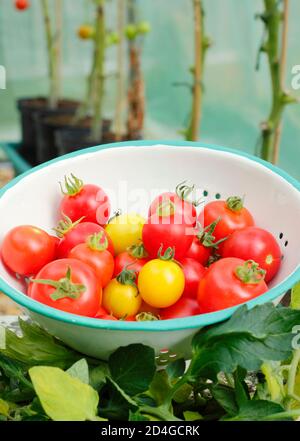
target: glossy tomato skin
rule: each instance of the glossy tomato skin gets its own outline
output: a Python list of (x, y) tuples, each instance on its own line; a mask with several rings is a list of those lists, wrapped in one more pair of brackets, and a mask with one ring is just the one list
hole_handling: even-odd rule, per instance
[(42, 268), (35, 278), (37, 279), (58, 281), (66, 277), (69, 268), (71, 271), (71, 283), (84, 285), (85, 291), (81, 293), (77, 299), (67, 297), (56, 300), (52, 300), (51, 295), (55, 290), (53, 286), (31, 282), (28, 288), (28, 294), (30, 298), (49, 306), (65, 312), (90, 317), (95, 317), (101, 304), (102, 294), (102, 288), (90, 266), (76, 259), (62, 259), (51, 262)]
[(111, 279), (113, 275), (114, 269), (114, 259), (111, 253), (107, 250), (100, 251), (91, 249), (87, 243), (79, 244), (70, 251), (68, 258), (77, 259), (89, 265), (94, 271), (103, 288), (108, 284)]
[(186, 257), (180, 260), (179, 262), (181, 265), (185, 278), (185, 286), (183, 294), (184, 297), (188, 297), (194, 299), (198, 298), (197, 297), (199, 283), (202, 278), (205, 274), (206, 270), (203, 265), (194, 259)]
[(179, 197), (176, 193), (170, 192), (165, 192), (155, 198), (151, 204), (149, 209), (148, 216), (150, 217), (156, 214), (158, 209), (160, 205), (166, 201), (171, 201), (175, 205), (176, 221), (177, 223), (181, 223), (192, 226), (196, 226), (197, 216), (197, 212), (195, 206), (190, 202), (186, 201)]
[(181, 223), (176, 223), (174, 215), (163, 217), (155, 214), (149, 217), (143, 228), (142, 235), (142, 240), (145, 248), (151, 258), (156, 258), (160, 249), (163, 255), (168, 248), (174, 248), (175, 252), (175, 258), (178, 259), (185, 257), (185, 256), (192, 244), (194, 232), (192, 227)]
[(59, 208), (62, 216), (67, 216), (74, 222), (83, 217), (85, 222), (90, 222), (97, 223), (100, 225), (105, 225), (109, 219), (111, 207), (109, 199), (103, 189), (95, 185), (88, 184), (83, 186), (81, 190), (75, 195), (65, 195), (62, 200)]
[(140, 243), (142, 234), (142, 229), (145, 222), (145, 219), (141, 216), (135, 213), (130, 213), (128, 214), (121, 214), (116, 216), (107, 224), (105, 228), (106, 232), (112, 241), (116, 255), (126, 251), (127, 249)]
[(93, 234), (103, 232), (108, 240), (108, 250), (114, 255), (114, 251), (112, 243), (110, 239), (103, 228), (99, 225), (95, 223), (89, 222), (81, 222), (68, 231), (61, 240), (57, 248), (57, 257), (60, 259), (67, 258), (71, 250), (78, 244), (86, 242), (87, 238)]
[(138, 312), (141, 305), (142, 300), (139, 294), (136, 286), (120, 283), (116, 278), (111, 280), (104, 290), (103, 295), (103, 307), (111, 314), (115, 317), (119, 319), (124, 319), (127, 317), (135, 316)]
[(180, 318), (188, 317), (200, 314), (199, 305), (196, 299), (187, 298), (185, 297), (180, 298), (175, 304), (167, 308), (162, 309), (160, 313), (160, 317), (162, 320), (166, 320)]
[[(227, 202), (219, 200), (220, 201), (213, 201), (207, 204), (204, 208), (203, 212), (200, 214), (199, 219), (201, 218), (204, 223), (204, 227), (208, 226), (219, 218), (221, 218), (216, 226), (213, 234), (216, 241), (224, 238), (230, 236), (234, 231), (242, 229), (249, 226), (254, 226), (254, 220), (251, 213), (244, 207), (238, 211), (233, 211), (227, 207)], [(221, 247), (222, 249), (223, 243)]]
[(55, 258), (56, 250), (56, 240), (41, 229), (33, 226), (25, 225), (16, 227), (9, 231), (4, 238), (1, 247), (1, 253), (4, 264), (14, 273), (16, 273), (22, 276), (29, 276), (34, 275), (44, 266)]
[(28, 9), (30, 6), (30, 4), (28, 0), (15, 0), (15, 5), (16, 9), (20, 10), (21, 11)]
[(184, 274), (180, 266), (173, 261), (167, 261), (159, 259), (155, 259), (146, 263), (140, 271), (138, 279), (138, 289), (143, 300), (149, 305), (156, 308), (165, 308), (170, 306), (177, 302), (182, 295), (184, 290), (185, 281)]
[(263, 279), (259, 283), (253, 284), (247, 284), (241, 281), (235, 274), (237, 267), (244, 265), (246, 261), (236, 258), (224, 258), (212, 264), (207, 271), (205, 275), (199, 282), (198, 295), (198, 300), (200, 311), (200, 313), (207, 313), (225, 309), (248, 301), (264, 293), (268, 290), (267, 285)]
[(195, 235), (192, 242), (191, 246), (187, 252), (186, 255), (187, 258), (191, 258), (197, 261), (205, 267), (208, 263), (209, 259), (212, 254), (212, 248), (206, 247), (202, 244), (196, 235)]
[(222, 257), (235, 257), (246, 260), (253, 260), (258, 263), (260, 268), (266, 270), (265, 281), (268, 282), (276, 275), (280, 267), (282, 259), (282, 254), (279, 245), (273, 235), (266, 230), (256, 227), (250, 227), (234, 232), (225, 242), (222, 248)]
[(114, 275), (115, 277), (123, 271), (123, 269), (127, 267), (138, 275), (143, 266), (147, 263), (148, 260), (144, 258), (139, 258), (133, 257), (130, 253), (126, 251), (116, 256), (115, 261), (115, 266)]

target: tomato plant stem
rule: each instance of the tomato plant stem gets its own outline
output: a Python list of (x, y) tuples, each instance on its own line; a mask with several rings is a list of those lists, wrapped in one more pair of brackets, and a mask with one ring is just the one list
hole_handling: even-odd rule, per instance
[(122, 138), (122, 118), (124, 103), (124, 92), (125, 88), (124, 69), (124, 38), (125, 16), (125, 0), (118, 0), (117, 5), (117, 25), (119, 38), (119, 42), (117, 48), (117, 70), (118, 74), (117, 85), (117, 94), (115, 116), (115, 137), (116, 141), (120, 141)]
[(291, 397), (288, 404), (288, 407), (290, 410), (293, 393), (294, 395), (295, 381), (296, 377), (299, 363), (300, 361), (300, 349), (298, 349), (294, 351), (293, 357), (289, 370), (287, 384), (287, 393), (288, 397)]

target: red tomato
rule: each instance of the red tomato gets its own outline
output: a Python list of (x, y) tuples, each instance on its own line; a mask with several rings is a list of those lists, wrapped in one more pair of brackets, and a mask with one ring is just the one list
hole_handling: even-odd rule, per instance
[(212, 249), (204, 246), (200, 241), (196, 235), (195, 235), (191, 246), (186, 255), (186, 257), (191, 258), (197, 261), (203, 265), (206, 266), (211, 255)]
[(54, 308), (67, 312), (79, 315), (91, 317), (95, 317), (101, 304), (102, 296), (102, 290), (101, 286), (98, 282), (94, 272), (89, 265), (75, 259), (60, 259), (52, 262), (42, 268), (28, 288), (28, 295), (33, 299)]
[(222, 257), (236, 257), (245, 260), (253, 260), (258, 263), (260, 268), (266, 270), (265, 282), (268, 282), (276, 275), (280, 267), (282, 258), (281, 250), (276, 240), (272, 234), (265, 230), (257, 227), (250, 227), (237, 231), (232, 234), (223, 245), (222, 252)]
[(65, 220), (60, 222), (58, 227), (56, 230), (58, 234), (61, 238), (60, 242), (57, 248), (57, 254), (58, 258), (64, 258), (68, 257), (70, 251), (77, 245), (81, 243), (85, 243), (89, 236), (96, 233), (97, 234), (103, 233), (104, 240), (107, 239), (108, 243), (108, 250), (113, 256), (114, 251), (111, 239), (109, 237), (101, 226), (95, 223), (89, 222), (84, 222), (78, 223), (78, 221), (73, 224), (70, 219), (66, 218)]
[(252, 261), (246, 261), (236, 258), (224, 258), (212, 264), (204, 276), (200, 281), (198, 291), (198, 302), (201, 313), (208, 313), (228, 308), (248, 301), (266, 292), (268, 288), (264, 280), (264, 270), (259, 269), (257, 264)]
[(176, 192), (167, 192), (163, 193), (155, 198), (150, 207), (148, 212), (149, 217), (157, 213), (157, 211), (161, 205), (170, 202), (174, 205), (175, 209), (176, 223), (190, 225), (195, 226), (197, 218), (197, 212), (195, 207), (196, 203), (188, 201), (186, 198), (193, 192), (195, 186), (189, 186), (184, 182), (176, 186)]
[(25, 10), (29, 8), (30, 6), (30, 4), (28, 0), (15, 0), (15, 8), (19, 10)]
[(144, 249), (143, 244), (138, 244), (140, 245), (135, 245), (129, 248), (128, 251), (123, 252), (116, 256), (115, 261), (115, 266), (114, 277), (121, 273), (125, 267), (133, 271), (138, 275), (141, 269), (148, 261), (147, 257), (146, 259), (147, 254)]
[(115, 321), (118, 319), (111, 315), (101, 306), (98, 311), (96, 315), (95, 314), (95, 318), (97, 318), (105, 320), (110, 320)]
[(179, 261), (181, 265), (184, 273), (185, 279), (185, 288), (182, 296), (189, 297), (195, 299), (197, 296), (199, 282), (206, 272), (206, 270), (203, 265), (194, 259), (190, 258), (184, 258)]
[(167, 308), (162, 309), (159, 317), (163, 320), (173, 319), (187, 317), (196, 315), (200, 314), (199, 306), (197, 300), (189, 298), (183, 297), (173, 305)]
[(243, 205), (243, 201), (240, 197), (233, 196), (224, 201), (214, 201), (207, 204), (204, 208), (204, 211), (200, 215), (204, 221), (204, 227), (208, 226), (218, 219), (219, 220), (214, 230), (214, 236), (217, 241), (226, 237), (227, 237), (235, 231), (250, 226), (254, 226), (254, 220), (251, 214)]
[(97, 223), (101, 225), (105, 225), (109, 219), (110, 213), (110, 201), (103, 189), (95, 185), (84, 185), (82, 180), (78, 179), (72, 174), (70, 178), (65, 177), (65, 183), (66, 191), (61, 186), (64, 196), (60, 205), (60, 212), (62, 216), (67, 216), (74, 222), (83, 217), (86, 222)]
[(28, 276), (36, 274), (40, 269), (55, 258), (56, 246), (56, 242), (54, 238), (39, 228), (32, 226), (24, 225), (26, 226), (19, 226), (8, 232), (4, 238), (1, 248), (2, 259), (5, 265), (13, 272), (23, 276)]
[(68, 256), (70, 258), (77, 259), (86, 263), (92, 267), (98, 279), (101, 283), (102, 288), (104, 288), (112, 278), (114, 270), (114, 259), (111, 253), (107, 249), (108, 243), (107, 239), (103, 244), (103, 236), (105, 240), (104, 232), (100, 232), (102, 233), (92, 235), (87, 239), (86, 243), (79, 244), (73, 248), (70, 252)]
[(173, 248), (175, 251), (175, 258), (179, 259), (185, 256), (192, 243), (194, 234), (194, 230), (191, 226), (176, 222), (176, 208), (171, 204), (168, 206), (164, 206), (161, 211), (149, 217), (146, 223), (144, 224), (142, 232), (142, 240), (146, 250), (151, 258), (156, 258), (160, 250), (163, 255), (168, 248)]

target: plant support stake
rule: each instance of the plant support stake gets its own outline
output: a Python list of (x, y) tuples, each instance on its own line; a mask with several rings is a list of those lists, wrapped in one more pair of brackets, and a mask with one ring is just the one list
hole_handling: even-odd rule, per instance
[(264, 12), (258, 16), (264, 24), (266, 37), (261, 46), (258, 52), (264, 52), (267, 57), (271, 80), (272, 98), (271, 110), (268, 119), (261, 124), (261, 133), (259, 151), (260, 157), (274, 164), (278, 162), (282, 115), (286, 105), (297, 102), (298, 101), (285, 90), (286, 54), (287, 50), (288, 22), (289, 0), (264, 0)]

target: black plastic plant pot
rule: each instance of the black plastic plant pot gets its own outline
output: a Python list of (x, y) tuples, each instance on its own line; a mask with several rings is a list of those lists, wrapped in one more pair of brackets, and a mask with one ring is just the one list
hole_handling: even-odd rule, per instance
[(89, 127), (70, 126), (65, 128), (61, 128), (55, 131), (55, 144), (57, 147), (57, 152), (59, 156), (76, 151), (82, 149), (101, 144), (107, 141), (111, 125), (111, 120), (103, 120), (102, 135), (101, 140), (94, 140), (91, 136), (91, 131)]

